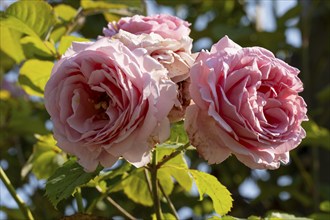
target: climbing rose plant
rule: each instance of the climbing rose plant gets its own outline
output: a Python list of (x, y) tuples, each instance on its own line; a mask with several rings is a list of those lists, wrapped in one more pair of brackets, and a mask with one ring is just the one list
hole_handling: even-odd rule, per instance
[[(233, 205), (231, 194), (215, 177), (205, 172), (190, 169), (184, 156), (187, 150), (195, 151), (210, 164), (219, 164), (232, 155), (248, 167), (255, 169), (276, 169), (290, 161), (289, 152), (298, 146), (305, 136), (301, 123), (308, 120), (306, 104), (299, 93), (303, 91), (303, 86), (298, 76), (299, 70), (278, 59), (269, 50), (259, 47), (242, 47), (231, 40), (229, 36), (225, 36), (212, 46), (210, 51), (204, 50), (192, 54), (192, 39), (189, 35), (191, 24), (175, 16), (160, 14), (151, 16), (134, 15), (110, 22), (96, 41), (64, 35), (57, 49), (54, 44), (40, 44), (47, 31), (43, 26), (34, 27), (36, 32), (21, 24), (20, 31), (33, 39), (33, 43), (50, 55), (56, 56), (58, 62), (27, 60), (21, 68), (20, 74), (34, 81), (29, 71), (37, 67), (41, 68), (39, 77), (46, 80), (36, 80), (33, 85), (23, 81), (21, 85), (29, 95), (43, 97), (46, 110), (49, 114), (53, 135), (35, 135), (38, 141), (33, 149), (52, 152), (49, 170), (42, 172), (34, 164), (40, 155), (33, 153), (22, 173), (32, 171), (39, 179), (47, 179), (46, 195), (55, 207), (62, 201), (74, 195), (77, 201), (79, 212), (92, 213), (98, 201), (107, 198), (127, 219), (137, 219), (110, 198), (112, 192), (122, 191), (135, 203), (154, 208), (150, 216), (157, 219), (179, 219), (178, 215), (170, 198), (175, 183), (188, 193), (195, 182), (201, 201), (206, 193), (211, 198), (216, 219), (221, 219), (229, 213)], [(12, 28), (13, 17), (23, 6), (36, 11), (42, 8), (44, 12), (50, 11), (49, 4), (40, 1), (34, 5), (21, 0), (9, 7), (2, 21), (2, 28)], [(99, 200), (88, 203), (88, 208), (84, 208), (81, 188), (95, 188), (100, 194)], [(21, 208), (26, 219), (33, 219), (31, 212), (23, 204)], [(166, 204), (168, 212), (161, 211)], [(50, 19), (49, 24), (56, 22)]]
[[(299, 71), (278, 59), (269, 51), (260, 47), (243, 48), (225, 36), (208, 51), (191, 54), (192, 40), (189, 36), (190, 31), (188, 23), (176, 17), (168, 15), (143, 16), (137, 15), (110, 23), (96, 42), (74, 43), (55, 65), (45, 88), (45, 103), (54, 125), (54, 136), (58, 146), (64, 151), (78, 158), (78, 162), (86, 172), (94, 172), (98, 165), (109, 168), (121, 157), (138, 168), (150, 170), (151, 181), (162, 181), (158, 169), (172, 160), (177, 153), (191, 145), (204, 158), (210, 163), (220, 163), (233, 153), (242, 162), (251, 168), (274, 169), (289, 162), (289, 151), (297, 147), (306, 134), (300, 123), (307, 119), (305, 102), (299, 94), (303, 89), (302, 84), (298, 77)], [(157, 162), (157, 154), (165, 148), (162, 144), (168, 140), (170, 133), (170, 122), (182, 120), (190, 142), (181, 147)], [(178, 165), (174, 167), (195, 180), (201, 194), (206, 193), (217, 198), (219, 193), (212, 186), (206, 191), (207, 178), (217, 181), (211, 177), (203, 178), (206, 174), (188, 170), (185, 165)], [(227, 214), (232, 205), (229, 193), (223, 188), (229, 198), (220, 198), (219, 205), (214, 201), (215, 211), (221, 215)], [(157, 184), (151, 184), (150, 188), (153, 195), (156, 217), (163, 218), (160, 210)]]

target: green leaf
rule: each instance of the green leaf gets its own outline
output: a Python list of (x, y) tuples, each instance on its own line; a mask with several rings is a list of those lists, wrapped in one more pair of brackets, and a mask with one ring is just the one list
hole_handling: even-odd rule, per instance
[(63, 36), (61, 39), (60, 44), (58, 50), (58, 51), (61, 55), (65, 53), (67, 49), (71, 46), (72, 42), (76, 41), (77, 42), (87, 42), (91, 40), (88, 39), (79, 37), (71, 36)]
[[(168, 195), (170, 195), (174, 187), (174, 183), (171, 177), (170, 173), (163, 169), (159, 169), (157, 173), (157, 178), (163, 189), (165, 194)], [(164, 195), (160, 192), (162, 191), (159, 191), (159, 195)]]
[[(168, 156), (175, 151), (176, 151), (177, 145), (160, 145), (156, 147), (157, 155), (157, 162), (159, 162), (163, 159)], [(176, 165), (180, 167), (180, 166), (184, 168), (188, 168), (186, 161), (183, 156), (184, 156), (183, 152), (182, 152), (175, 157), (169, 160), (166, 164)]]
[(10, 29), (18, 31), (22, 33), (24, 33), (30, 36), (37, 37), (37, 38), (39, 37), (35, 32), (34, 30), (33, 30), (22, 21), (15, 17), (10, 15), (3, 15), (5, 16), (1, 16), (0, 22), (0, 26), (2, 27), (6, 27)]
[(23, 178), (28, 174), (28, 172), (32, 170), (33, 174), (39, 179), (47, 179), (50, 175), (54, 173), (56, 169), (62, 165), (67, 159), (65, 154), (61, 153), (61, 150), (56, 146), (56, 142), (53, 137), (53, 136), (49, 134), (44, 136), (36, 135), (38, 141), (33, 147), (33, 152), (30, 157), (27, 163), (20, 172)]
[(74, 160), (69, 160), (59, 168), (55, 172), (48, 180), (46, 184), (46, 194), (54, 206), (55, 208), (58, 203), (62, 200), (67, 198), (73, 194), (76, 188), (82, 185), (88, 183), (92, 179), (98, 174), (100, 170), (98, 169), (95, 171), (90, 173), (86, 173), (82, 167)]
[(164, 172), (167, 173), (177, 180), (180, 186), (187, 191), (190, 191), (192, 186), (192, 178), (189, 173), (188, 169), (182, 168), (184, 167), (179, 167), (175, 165), (170, 165), (166, 164), (159, 169), (160, 170)]
[(113, 170), (103, 173), (99, 176), (100, 180), (105, 180), (112, 179), (118, 176), (121, 176), (126, 173), (130, 171), (132, 167), (132, 165), (124, 160), (122, 160), (124, 164), (122, 164), (117, 168)]
[[(187, 162), (184, 158), (184, 155), (182, 151), (180, 154), (168, 161), (160, 168), (158, 172), (163, 173), (164, 173), (171, 176), (176, 179), (179, 184), (187, 191), (191, 190), (192, 184), (192, 177), (189, 175)], [(161, 146), (156, 147), (157, 153), (158, 162), (162, 160), (165, 156), (166, 157), (176, 150), (172, 148), (168, 148)], [(162, 186), (165, 184), (161, 182)]]
[(323, 201), (320, 205), (320, 210), (326, 212), (330, 212), (330, 201)]
[(19, 82), (22, 87), (29, 95), (33, 95), (41, 97), (43, 97), (43, 94), (44, 88), (50, 76), (53, 65), (54, 65), (53, 62), (48, 61), (44, 61), (35, 59), (31, 59), (31, 60), (26, 61), (23, 65), (20, 70)]
[(72, 20), (75, 16), (77, 12), (78, 11), (74, 8), (68, 5), (64, 4), (59, 4), (54, 7), (55, 15), (63, 22), (68, 22)]
[[(81, 0), (80, 3), (81, 7), (86, 10), (87, 9), (115, 9), (126, 8), (129, 6), (138, 7), (142, 4), (141, 3), (139, 0), (135, 0), (127, 1), (123, 5), (123, 1), (99, 1), (85, 0)], [(126, 4), (126, 3), (130, 3), (131, 4)]]
[(122, 181), (123, 176), (126, 176), (129, 171), (131, 170), (132, 166), (132, 165), (124, 160), (123, 161), (124, 164), (121, 165), (117, 168), (113, 170), (104, 172), (103, 171), (95, 178), (88, 183), (87, 186), (91, 187), (95, 187), (96, 185), (100, 186), (100, 183), (102, 187), (104, 182), (107, 186), (107, 190), (106, 188), (102, 188), (104, 191), (109, 190), (109, 192), (112, 192), (122, 190), (122, 186), (121, 188), (120, 184)]
[(106, 20), (109, 21), (118, 20), (120, 16), (132, 16), (135, 14), (142, 14), (141, 3), (142, 2), (138, 0), (122, 1), (99, 1), (85, 0), (81, 0), (81, 5), (86, 13), (88, 14), (103, 13), (105, 17)]
[[(2, 25), (0, 27), (0, 50), (4, 53), (10, 57), (15, 60), (16, 64), (17, 63), (21, 62), (25, 58), (21, 45), (18, 43), (17, 42), (19, 41), (20, 35), (17, 31), (9, 29), (9, 28)], [(1, 21), (0, 20), (1, 23), (0, 24), (3, 22)], [(1, 58), (2, 60), (2, 55)]]
[(57, 25), (51, 33), (50, 38), (50, 39), (55, 42), (58, 42), (61, 38), (62, 36), (66, 34), (67, 30), (67, 29), (68, 28), (63, 25), (58, 25), (58, 27)]
[(171, 131), (169, 140), (166, 142), (171, 143), (177, 143), (184, 144), (189, 142), (189, 139), (186, 132), (184, 128), (183, 121), (178, 122), (173, 124), (171, 124)]
[(20, 40), (21, 45), (22, 44), (25, 55), (27, 59), (29, 59), (37, 57), (54, 58), (54, 56), (56, 53), (55, 46), (49, 42), (48, 41), (42, 42), (39, 38), (28, 36), (26, 36)]
[(207, 173), (204, 173), (200, 171), (196, 170), (189, 170), (189, 171), (193, 178), (197, 186), (200, 196), (200, 200), (204, 199), (203, 198), (204, 193), (205, 194), (209, 195), (213, 202), (213, 206), (216, 212), (221, 215), (224, 215), (228, 213), (232, 207), (232, 202), (233, 200), (229, 191), (213, 176)]
[(148, 188), (148, 184), (145, 177), (143, 169), (137, 169), (136, 171), (131, 173), (122, 183), (124, 191), (124, 192), (130, 199), (137, 203), (141, 204), (145, 206), (152, 206), (153, 204), (152, 198), (150, 192)]
[(6, 10), (5, 14), (13, 16), (24, 23), (34, 31), (38, 36), (43, 37), (56, 22), (56, 18), (53, 10), (51, 6), (47, 3), (43, 1), (17, 1), (9, 6)]
[(6, 73), (10, 70), (12, 69), (15, 64), (16, 63), (14, 59), (9, 56), (1, 50), (0, 51), (0, 58), (1, 56), (0, 63), (0, 77), (2, 77), (2, 75)]

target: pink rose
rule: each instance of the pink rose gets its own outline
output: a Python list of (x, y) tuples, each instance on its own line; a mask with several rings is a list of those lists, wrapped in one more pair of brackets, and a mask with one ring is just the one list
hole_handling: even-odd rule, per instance
[(45, 88), (45, 102), (46, 108), (50, 115), (54, 125), (54, 136), (59, 146), (65, 151), (78, 157), (81, 165), (88, 171), (93, 171), (99, 163), (105, 167), (110, 167), (121, 156), (139, 168), (149, 162), (149, 153), (154, 144), (166, 140), (169, 135), (169, 121), (166, 117), (174, 104), (176, 97), (176, 85), (167, 78), (167, 72), (165, 68), (147, 54), (146, 50), (141, 48), (130, 50), (118, 40), (103, 38), (94, 43), (74, 43), (61, 60), (54, 66), (51, 77)]
[(163, 65), (168, 71), (168, 76), (176, 83), (184, 80), (188, 78), (190, 69), (195, 59), (194, 55), (191, 54), (192, 44), (192, 39), (188, 37), (183, 37), (179, 40), (168, 38), (164, 38), (157, 34), (153, 33), (147, 34), (143, 33), (139, 35), (132, 34), (128, 32), (123, 30), (119, 30), (117, 34), (111, 37), (121, 41), (126, 46), (131, 49), (142, 48), (146, 49), (147, 53)]
[(189, 71), (195, 59), (195, 55), (191, 54), (192, 43), (192, 39), (188, 37), (182, 37), (182, 39), (178, 40), (166, 38), (154, 33), (137, 35), (127, 32), (123, 30), (119, 30), (119, 32), (111, 38), (118, 39), (126, 45), (129, 49), (143, 48), (147, 50), (148, 54), (154, 58), (168, 70), (168, 76), (173, 82), (177, 83), (178, 93), (176, 102), (168, 116), (171, 122), (174, 122), (182, 119), (184, 115), (185, 109), (190, 103), (190, 97), (188, 92), (187, 92), (189, 84)]
[(189, 36), (190, 30), (189, 23), (176, 17), (170, 15), (160, 14), (161, 15), (148, 16), (148, 17), (137, 15), (130, 17), (121, 18), (118, 22), (113, 22), (108, 24), (108, 28), (104, 28), (103, 32), (106, 37), (110, 37), (118, 39), (124, 43), (128, 48), (145, 48), (151, 56), (161, 63), (168, 71), (168, 75), (173, 82), (177, 83), (178, 87), (177, 94), (177, 100), (168, 116), (171, 122), (182, 120), (186, 108), (190, 103), (190, 97), (188, 92), (186, 91), (189, 85), (189, 72), (196, 56), (191, 53), (192, 45), (192, 40)]
[(190, 32), (189, 23), (177, 17), (169, 15), (163, 14), (158, 14), (160, 15), (148, 16), (147, 17), (140, 15), (136, 15), (132, 17), (126, 17), (122, 18), (117, 22), (113, 22), (108, 24), (108, 28), (103, 28), (103, 33), (106, 37), (110, 37), (118, 33), (119, 29), (138, 35), (143, 33), (147, 34), (154, 33), (158, 34), (164, 38), (170, 38), (174, 39), (179, 40), (184, 36), (188, 36)]
[(277, 58), (269, 51), (260, 47), (242, 48), (227, 37), (225, 37), (212, 47), (210, 52), (204, 51), (200, 53), (191, 69), (191, 78), (190, 93), (195, 104), (188, 107), (186, 111), (185, 127), (189, 136), (192, 145), (196, 147), (199, 153), (210, 163), (220, 163), (233, 153), (240, 161), (251, 168), (264, 169), (275, 169), (280, 166), (280, 162), (289, 163), (289, 151), (295, 148), (305, 136), (305, 132), (301, 126), (302, 121), (308, 120), (306, 115), (307, 109), (303, 98), (297, 94), (303, 90), (303, 86), (298, 76), (299, 70), (290, 66)]

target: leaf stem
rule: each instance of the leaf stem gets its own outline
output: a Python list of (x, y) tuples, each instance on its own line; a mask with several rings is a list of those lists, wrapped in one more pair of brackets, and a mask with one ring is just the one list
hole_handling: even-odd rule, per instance
[(146, 167), (144, 170), (145, 178), (147, 183), (148, 189), (151, 195), (152, 195), (152, 187), (149, 175), (148, 174), (148, 170)]
[(158, 181), (158, 185), (162, 193), (166, 200), (169, 205), (170, 208), (173, 215), (175, 216), (176, 220), (179, 220), (179, 217), (177, 212), (172, 202), (169, 197), (170, 196), (167, 196), (161, 184)]
[(128, 219), (133, 220), (137, 220), (137, 218), (136, 218), (129, 213), (116, 202), (108, 195), (103, 193), (101, 188), (98, 186), (96, 186), (96, 189), (101, 193), (102, 193), (101, 197), (103, 198), (107, 198), (105, 199), (112, 205), (121, 213)]
[(66, 32), (64, 35), (69, 35), (74, 29), (77, 25), (77, 23), (80, 17), (83, 16), (83, 12), (84, 12), (82, 7), (79, 7), (77, 10), (76, 14), (69, 24), (68, 24)]
[(15, 188), (14, 188), (9, 179), (3, 170), (1, 166), (0, 168), (0, 179), (1, 179), (8, 190), (9, 192), (16, 202), (18, 204), (19, 208), (25, 217), (29, 220), (33, 220), (34, 218), (30, 210), (26, 204), (24, 202), (19, 196), (16, 192)]
[(164, 158), (157, 164), (157, 168), (159, 168), (167, 162), (178, 155), (183, 151), (187, 149), (190, 145), (189, 141), (187, 144), (186, 142), (186, 144), (179, 147), (173, 152), (169, 155)]
[(151, 176), (152, 195), (153, 199), (154, 207), (156, 215), (157, 220), (161, 220), (162, 214), (159, 197), (158, 196), (158, 189), (157, 170), (158, 169), (157, 162), (157, 154), (156, 150), (153, 151), (152, 160), (152, 165), (150, 170)]
[(84, 209), (83, 202), (82, 198), (81, 189), (82, 188), (78, 187), (76, 192), (75, 195), (76, 202), (77, 204), (78, 212), (83, 213), (84, 213)]

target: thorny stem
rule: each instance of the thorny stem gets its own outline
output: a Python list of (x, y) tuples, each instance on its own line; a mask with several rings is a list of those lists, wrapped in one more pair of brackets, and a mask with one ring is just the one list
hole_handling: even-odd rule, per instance
[(6, 187), (11, 195), (14, 199), (18, 205), (20, 210), (21, 210), (24, 216), (29, 220), (33, 220), (34, 218), (30, 210), (26, 204), (24, 202), (19, 196), (16, 192), (15, 188), (14, 188), (9, 179), (3, 170), (1, 166), (0, 169), (0, 178), (3, 182)]
[(158, 169), (157, 162), (157, 153), (154, 149), (152, 157), (152, 165), (150, 170), (151, 176), (152, 195), (153, 198), (154, 206), (157, 220), (161, 220), (162, 213), (161, 210), (160, 202), (158, 194), (158, 189), (157, 170)]
[(168, 203), (171, 210), (171, 211), (175, 217), (177, 219), (175, 220), (179, 220), (179, 217), (177, 212), (172, 202), (169, 197), (170, 196), (167, 196), (161, 184), (159, 182), (158, 185), (161, 191), (167, 202)]
[(112, 205), (121, 213), (128, 219), (132, 220), (136, 220), (138, 219), (134, 217), (123, 208), (109, 196), (107, 194), (103, 194), (102, 189), (98, 186), (96, 186), (96, 189), (101, 193), (102, 193), (101, 199), (106, 198), (107, 201)]

